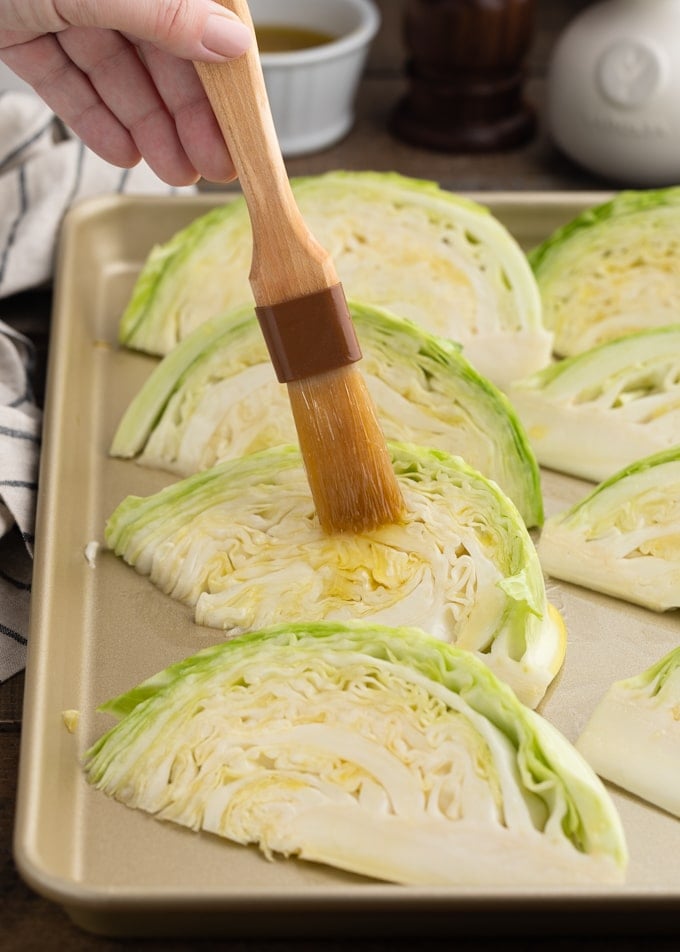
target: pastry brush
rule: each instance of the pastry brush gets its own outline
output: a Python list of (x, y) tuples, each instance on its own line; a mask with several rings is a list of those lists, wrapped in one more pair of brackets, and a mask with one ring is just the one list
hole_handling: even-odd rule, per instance
[[(356, 363), (362, 358), (342, 286), (328, 252), (320, 246), (307, 227), (294, 198), (273, 123), (256, 41), (240, 58), (223, 63), (195, 63), (197, 70), (232, 157), (251, 220), (253, 248), (249, 279), (260, 324), (278, 380), (286, 384), (304, 465), (318, 519), (325, 532), (360, 532), (400, 520), (405, 507), (387, 446), (367, 385)], [(253, 29), (250, 11), (245, 0), (219, 0)]]

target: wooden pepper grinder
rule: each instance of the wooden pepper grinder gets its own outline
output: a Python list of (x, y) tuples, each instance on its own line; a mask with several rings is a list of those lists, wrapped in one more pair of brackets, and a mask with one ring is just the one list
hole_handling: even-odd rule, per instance
[(523, 99), (524, 61), (532, 40), (535, 0), (407, 0), (403, 20), (404, 39), (409, 55), (407, 64), (408, 90), (391, 117), (390, 128), (396, 136), (420, 147), (447, 152), (488, 152), (518, 147), (534, 136), (536, 115)]

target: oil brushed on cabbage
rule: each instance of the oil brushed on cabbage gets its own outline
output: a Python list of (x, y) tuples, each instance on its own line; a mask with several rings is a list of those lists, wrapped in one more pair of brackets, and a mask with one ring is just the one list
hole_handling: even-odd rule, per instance
[[(320, 523), (326, 532), (358, 531), (401, 520), (403, 501), (373, 403), (357, 364), (361, 354), (338, 276), (330, 257), (310, 233), (295, 202), (277, 140), (256, 43), (237, 60), (221, 63), (196, 63), (197, 70), (233, 158), (249, 212), (253, 236), (253, 254), (249, 278), (269, 351), (280, 381), (286, 383), (305, 466)], [(245, 0), (221, 0), (223, 4), (253, 28), (252, 19)]]

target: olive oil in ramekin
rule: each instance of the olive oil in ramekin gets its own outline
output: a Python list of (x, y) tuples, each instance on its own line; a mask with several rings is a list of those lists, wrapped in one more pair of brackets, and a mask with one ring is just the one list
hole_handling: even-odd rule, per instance
[(280, 53), (306, 49), (324, 45), (333, 41), (335, 37), (326, 33), (301, 27), (272, 24), (255, 24), (255, 31), (258, 48), (261, 53)]

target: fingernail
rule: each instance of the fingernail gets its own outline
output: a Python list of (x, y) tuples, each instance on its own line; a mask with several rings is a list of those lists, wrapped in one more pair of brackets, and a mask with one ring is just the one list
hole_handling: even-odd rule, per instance
[(202, 39), (203, 46), (211, 52), (227, 58), (234, 58), (245, 52), (251, 44), (253, 37), (248, 27), (239, 20), (226, 15), (217, 14), (210, 14), (207, 20)]

